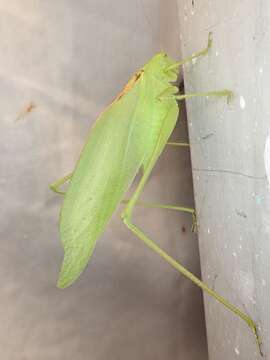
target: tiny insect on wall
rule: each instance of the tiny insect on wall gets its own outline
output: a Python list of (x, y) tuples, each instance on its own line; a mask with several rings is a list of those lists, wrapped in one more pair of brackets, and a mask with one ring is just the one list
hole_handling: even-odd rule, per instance
[[(212, 36), (210, 32), (207, 47), (182, 61), (175, 61), (163, 52), (154, 55), (141, 69), (137, 71), (113, 102), (101, 113), (91, 130), (74, 171), (51, 185), (51, 190), (64, 195), (64, 200), (60, 214), (60, 234), (64, 249), (64, 258), (58, 281), (58, 288), (64, 288), (70, 286), (80, 275), (89, 262), (97, 241), (120, 202), (124, 203), (125, 207), (121, 216), (124, 223), (136, 236), (177, 270), (188, 278), (195, 284), (238, 316), (253, 330), (257, 344), (260, 350), (260, 343), (255, 322), (247, 315), (209, 287), (170, 256), (153, 241), (138, 227), (132, 222), (132, 214), (135, 205), (147, 206), (186, 212), (190, 213), (193, 218), (193, 227), (196, 227), (196, 217), (194, 209), (172, 205), (145, 203), (138, 200), (152, 170), (160, 155), (167, 145), (176, 146), (187, 146), (187, 144), (167, 142), (176, 124), (179, 112), (180, 101), (193, 97), (206, 96), (225, 97), (228, 101), (232, 96), (232, 91), (226, 90), (184, 94), (179, 94), (178, 88), (173, 84), (177, 78), (180, 66), (191, 61), (196, 58), (207, 54), (212, 45)], [(143, 174), (135, 191), (129, 200), (122, 199), (141, 167)], [(67, 192), (62, 192), (59, 186), (70, 180)]]

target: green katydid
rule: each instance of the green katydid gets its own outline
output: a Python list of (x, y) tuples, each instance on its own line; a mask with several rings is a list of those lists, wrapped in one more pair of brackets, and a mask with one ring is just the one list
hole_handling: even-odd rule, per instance
[[(91, 130), (78, 162), (74, 171), (51, 185), (51, 190), (64, 194), (58, 188), (69, 179), (70, 181), (60, 213), (60, 232), (64, 250), (64, 258), (58, 282), (58, 287), (65, 288), (72, 284), (80, 275), (88, 263), (93, 252), (95, 245), (119, 203), (125, 203), (125, 207), (121, 217), (127, 227), (150, 248), (186, 277), (237, 315), (251, 328), (256, 338), (257, 344), (260, 346), (256, 325), (251, 318), (210, 288), (165, 252), (132, 222), (132, 215), (135, 204), (189, 212), (195, 217), (195, 210), (177, 206), (142, 203), (138, 200), (154, 166), (166, 145), (186, 146), (188, 144), (174, 143), (167, 142), (176, 124), (179, 111), (179, 105), (177, 101), (198, 96), (213, 96), (230, 98), (232, 94), (230, 90), (215, 91), (202, 93), (180, 94), (178, 88), (172, 84), (177, 78), (180, 66), (200, 56), (207, 54), (213, 40), (210, 33), (206, 49), (196, 53), (182, 61), (176, 62), (162, 52), (157, 54), (131, 78), (123, 90), (98, 118)], [(133, 181), (140, 168), (144, 169), (143, 174), (136, 189), (130, 199), (123, 201), (123, 197)]]

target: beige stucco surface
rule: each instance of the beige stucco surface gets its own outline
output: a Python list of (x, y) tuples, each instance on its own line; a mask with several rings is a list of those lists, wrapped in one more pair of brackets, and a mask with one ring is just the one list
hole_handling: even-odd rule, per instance
[[(1, 286), (0, 301), (0, 338), (1, 358), (8, 360), (122, 360), (206, 359), (206, 353), (201, 294), (196, 288), (149, 250), (124, 227), (117, 213), (99, 242), (91, 264), (77, 283), (65, 291), (56, 289), (56, 281), (63, 254), (58, 234), (57, 220), (62, 198), (49, 191), (48, 184), (72, 170), (84, 141), (87, 131), (101, 110), (112, 100), (135, 70), (142, 65), (157, 51), (163, 48), (173, 56), (180, 56), (176, 3), (164, 1), (57, 1), (11, 0), (0, 2), (0, 105), (1, 123), (0, 160), (1, 164), (0, 269)], [(166, 211), (139, 208), (134, 219), (171, 254), (198, 274), (199, 270), (196, 236), (190, 233), (191, 221), (189, 216)], [(193, 206), (189, 156), (186, 149), (170, 148), (165, 151), (156, 167), (144, 194), (146, 200)], [(179, 126), (174, 135), (175, 139), (185, 140), (184, 126)]]

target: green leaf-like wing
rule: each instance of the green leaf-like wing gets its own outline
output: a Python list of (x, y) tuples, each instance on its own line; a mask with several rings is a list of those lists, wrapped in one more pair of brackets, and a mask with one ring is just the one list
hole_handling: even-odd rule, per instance
[[(158, 99), (158, 95), (171, 85), (169, 81), (175, 79), (176, 75), (167, 75), (161, 69), (171, 63), (162, 53), (157, 55), (139, 72), (131, 79), (124, 90), (118, 97), (100, 116), (91, 130), (72, 177), (60, 214), (60, 234), (64, 249), (64, 258), (58, 282), (58, 287), (63, 288), (68, 286), (76, 280), (84, 269), (92, 254), (97, 240), (103, 231), (107, 223), (129, 187), (140, 167), (147, 164), (155, 147), (159, 145), (160, 153), (165, 144), (167, 139), (175, 124), (178, 112), (176, 100), (170, 100), (163, 102)], [(160, 138), (161, 130), (169, 119), (173, 120), (168, 122), (163, 131), (166, 136)], [(175, 92), (173, 85), (171, 90)]]
[(140, 83), (136, 83), (131, 90), (120, 99), (112, 103), (110, 107), (101, 114), (91, 131), (72, 178), (60, 214), (60, 232), (65, 254), (58, 282), (58, 286), (62, 288), (68, 286), (78, 277), (85, 267), (94, 249), (97, 239), (101, 234), (111, 216), (136, 174), (143, 161), (142, 133), (137, 113), (137, 107), (140, 96)]

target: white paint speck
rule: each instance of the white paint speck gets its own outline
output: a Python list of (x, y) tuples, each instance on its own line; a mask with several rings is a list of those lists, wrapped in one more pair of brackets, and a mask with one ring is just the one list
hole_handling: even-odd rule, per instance
[(217, 50), (215, 53), (216, 56), (219, 56), (219, 52)]
[(211, 232), (209, 228), (207, 230), (208, 235), (209, 233), (210, 235), (210, 231)]
[(248, 272), (239, 270), (236, 274), (236, 283), (238, 287), (238, 291), (241, 296), (241, 297), (249, 299), (254, 303), (254, 298), (253, 298), (255, 286), (254, 276), (253, 276), (252, 272)]
[(266, 286), (266, 280), (264, 279), (263, 278), (261, 282), (262, 286)]
[(191, 13), (191, 15), (194, 15), (194, 10), (192, 8)]
[(235, 252), (232, 253), (233, 257), (237, 258), (235, 257), (237, 257), (237, 253)]
[(239, 349), (236, 347), (235, 346), (235, 350), (234, 348), (236, 355), (237, 355), (241, 354), (240, 353)]
[(257, 195), (255, 198), (256, 202), (257, 205), (261, 205), (262, 203), (263, 198), (261, 196)]
[(243, 96), (240, 96), (240, 107), (241, 109), (245, 109), (246, 105), (246, 102)]
[(240, 243), (239, 248), (241, 251), (242, 249), (242, 245)]
[(263, 67), (259, 68), (259, 73), (263, 73), (263, 68), (261, 68)]

